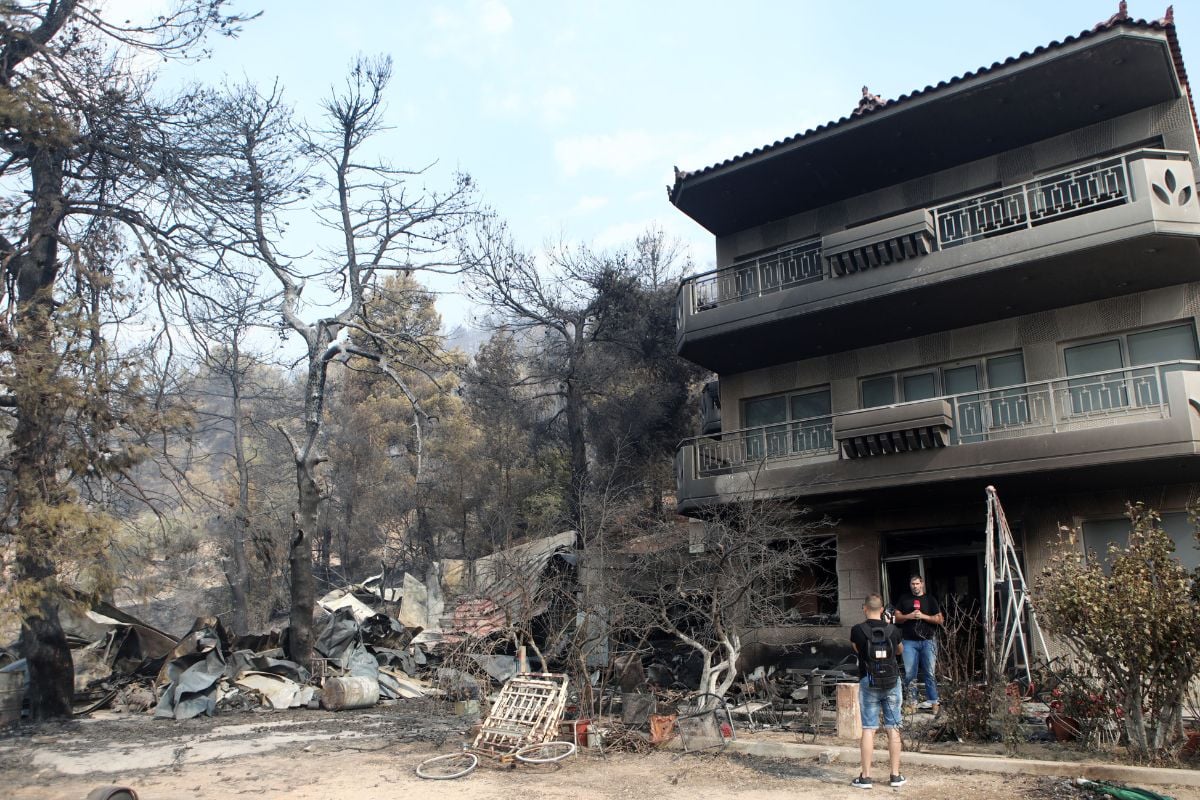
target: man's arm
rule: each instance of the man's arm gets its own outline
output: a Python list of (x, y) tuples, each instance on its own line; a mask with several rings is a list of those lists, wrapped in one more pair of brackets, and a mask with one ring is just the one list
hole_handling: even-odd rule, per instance
[(944, 615), (939, 603), (936, 599), (931, 597), (936, 609), (936, 613), (932, 615), (925, 615), (924, 620), (932, 624), (940, 625), (944, 625)]
[[(913, 609), (908, 595), (901, 595), (894, 610), (894, 622), (906, 623), (918, 618), (918, 614), (917, 610)], [(905, 613), (902, 609), (907, 605), (911, 610)]]

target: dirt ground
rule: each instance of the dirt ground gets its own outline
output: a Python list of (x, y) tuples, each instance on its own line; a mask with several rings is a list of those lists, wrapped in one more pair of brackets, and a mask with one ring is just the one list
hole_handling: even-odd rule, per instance
[[(732, 755), (694, 754), (660, 750), (645, 754), (584, 752), (560, 765), (503, 769), (484, 762), (474, 773), (454, 781), (427, 782), (414, 776), (414, 766), (427, 756), (459, 749), (469, 723), (429, 705), (411, 702), (357, 712), (334, 713), (311, 711), (241, 714), (177, 722), (109, 714), (93, 719), (53, 725), (28, 726), (0, 736), (0, 795), (6, 798), (83, 800), (92, 788), (110, 783), (133, 787), (143, 800), (165, 800), (169, 798), (339, 800), (520, 797), (524, 800), (651, 798), (658, 800), (694, 800), (698, 797), (743, 798), (852, 798), (864, 793), (847, 785), (857, 766), (838, 763), (822, 765), (815, 760), (775, 760)], [(874, 791), (910, 793), (925, 800), (996, 800), (1014, 798), (1077, 800), (1090, 796), (1058, 779), (918, 767), (905, 770), (910, 783), (897, 791), (880, 784)], [(1178, 787), (1151, 787), (1181, 800), (1200, 800), (1200, 790)]]

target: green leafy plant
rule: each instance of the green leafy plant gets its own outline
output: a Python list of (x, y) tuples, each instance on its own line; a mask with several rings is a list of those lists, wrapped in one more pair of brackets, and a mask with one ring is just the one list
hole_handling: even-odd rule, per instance
[[(1103, 561), (1094, 553), (1084, 554), (1074, 530), (1062, 529), (1057, 547), (1037, 584), (1036, 604), (1047, 630), (1069, 648), (1080, 662), (1088, 664), (1099, 683), (1118, 702), (1131, 753), (1140, 758), (1161, 758), (1182, 736), (1181, 711), (1188, 685), (1200, 672), (1200, 608), (1198, 601), (1197, 574), (1184, 568), (1174, 554), (1174, 542), (1162, 528), (1158, 514), (1139, 503), (1126, 507), (1131, 524), (1128, 548), (1111, 545), (1106, 556), (1111, 569), (1106, 573)], [(1077, 698), (1084, 711), (1091, 696)]]

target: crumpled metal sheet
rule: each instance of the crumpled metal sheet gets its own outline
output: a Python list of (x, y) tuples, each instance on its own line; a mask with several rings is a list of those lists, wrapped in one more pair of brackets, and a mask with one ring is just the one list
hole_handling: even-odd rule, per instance
[(339, 589), (331, 592), (318, 601), (319, 605), (332, 613), (342, 608), (349, 608), (355, 621), (361, 623), (376, 615), (376, 611), (358, 599), (347, 589)]
[(382, 667), (395, 667), (409, 675), (415, 675), (420, 664), (424, 663), (424, 659), (418, 660), (409, 650), (395, 650), (387, 648), (372, 647), (377, 663)]
[(298, 684), (307, 684), (311, 678), (311, 673), (295, 662), (282, 658), (282, 650), (277, 649), (258, 653), (245, 650), (234, 651), (230, 656), (227, 674), (235, 678), (245, 672), (254, 672), (267, 673), (284, 677)]
[(379, 671), (378, 680), (380, 691), (380, 696), (387, 699), (412, 699), (426, 696), (431, 693), (432, 687), (414, 679), (399, 670), (392, 670), (382, 666)]
[(378, 681), (378, 663), (375, 656), (368, 651), (363, 643), (361, 629), (348, 608), (340, 608), (330, 617), (314, 644), (314, 649), (329, 661), (331, 665), (351, 676), (365, 677)]
[(201, 714), (212, 716), (216, 709), (218, 682), (224, 675), (225, 665), (219, 649), (213, 648), (201, 653), (192, 653), (173, 660), (164, 667), (169, 682), (162, 694), (154, 714), (156, 718), (190, 719)]
[(156, 673), (161, 659), (168, 655), (178, 644), (177, 640), (165, 637), (154, 629), (138, 625), (128, 625), (119, 622), (111, 633), (112, 641), (116, 646), (111, 648), (112, 658), (111, 668), (113, 672), (122, 675), (147, 675)]
[(407, 628), (397, 620), (384, 614), (374, 614), (367, 619), (360, 621), (363, 640), (365, 644), (399, 650), (405, 648), (410, 644), (416, 634), (420, 633), (422, 628)]
[(314, 643), (314, 649), (322, 656), (341, 669), (347, 668), (354, 645), (361, 643), (360, 627), (353, 617), (352, 611), (347, 608), (340, 608), (333, 612)]
[(307, 706), (314, 695), (314, 687), (301, 685), (280, 675), (262, 672), (244, 672), (234, 682), (237, 686), (259, 692), (265, 697), (273, 708), (279, 710)]
[(504, 683), (517, 674), (518, 668), (517, 659), (510, 655), (484, 654), (470, 654), (469, 657), (481, 666), (490, 677), (500, 683)]
[(154, 714), (156, 718), (188, 719), (203, 714), (211, 716), (215, 713), (219, 680), (224, 676), (226, 667), (221, 648), (224, 631), (215, 617), (201, 617), (196, 620), (192, 629), (168, 655), (156, 680), (156, 686), (164, 687)]

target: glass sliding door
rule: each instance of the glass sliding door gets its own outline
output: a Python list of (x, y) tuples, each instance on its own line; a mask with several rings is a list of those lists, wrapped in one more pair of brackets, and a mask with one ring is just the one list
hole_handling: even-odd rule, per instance
[(987, 384), (990, 389), (997, 390), (990, 392), (988, 431), (999, 431), (1026, 426), (1032, 421), (1031, 408), (1042, 410), (1037, 416), (1042, 419), (1048, 418), (1047, 397), (1031, 397), (1028, 388), (1002, 389), (1009, 386), (1021, 387), (1026, 381), (1022, 354), (1011, 354), (987, 359), (986, 364)]
[[(1069, 413), (1075, 415), (1086, 415), (1129, 406), (1128, 390), (1122, 372), (1103, 374), (1068, 381)], [(1067, 348), (1063, 351), (1067, 376), (1102, 372), (1109, 369), (1119, 370), (1124, 366), (1119, 339), (1111, 339)]]
[(767, 457), (781, 455), (787, 451), (787, 404), (785, 396), (778, 396), (745, 402), (745, 428), (763, 429), (746, 437), (746, 456), (748, 460), (760, 460)]
[[(1127, 337), (1129, 364), (1133, 366), (1179, 360), (1197, 360), (1198, 356), (1195, 332), (1191, 325), (1180, 325), (1172, 327), (1132, 334)], [(1135, 404), (1142, 406), (1159, 405), (1166, 389), (1153, 369), (1132, 371), (1131, 389)], [(1165, 380), (1165, 372), (1196, 369), (1191, 365), (1179, 364), (1161, 368), (1163, 373), (1161, 380)]]
[(951, 437), (953, 442), (971, 442), (980, 441), (984, 438), (985, 424), (984, 426), (982, 395), (968, 394), (981, 388), (978, 365), (973, 364), (963, 366), (947, 368), (942, 371), (945, 395), (958, 395), (955, 402), (955, 419)]
[(833, 445), (830, 389), (824, 389), (791, 396), (790, 401), (791, 420), (793, 420), (792, 441), (792, 451), (799, 453), (832, 449)]

